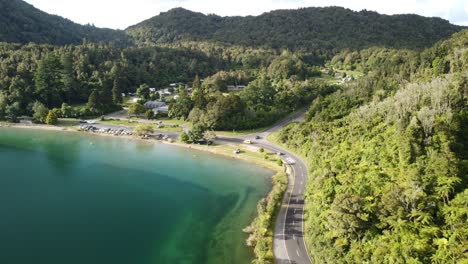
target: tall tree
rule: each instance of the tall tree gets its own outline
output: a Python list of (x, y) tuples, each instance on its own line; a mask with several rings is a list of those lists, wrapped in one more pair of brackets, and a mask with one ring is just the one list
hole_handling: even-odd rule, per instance
[(112, 93), (113, 103), (117, 105), (121, 104), (123, 100), (122, 95), (122, 94), (125, 89), (125, 84), (123, 75), (123, 71), (121, 66), (120, 63), (116, 63), (111, 70), (111, 77), (113, 78), (113, 82)]
[(141, 84), (139, 88), (137, 90), (137, 95), (141, 97), (144, 100), (148, 100), (150, 95), (150, 87), (146, 84)]
[(45, 105), (50, 108), (60, 106), (63, 100), (61, 96), (63, 88), (62, 77), (62, 66), (60, 60), (57, 55), (50, 53), (39, 62), (34, 78), (35, 82), (36, 92), (38, 96)]
[(206, 108), (207, 99), (206, 101), (206, 96), (202, 88), (201, 82), (199, 77), (200, 76), (196, 75), (192, 86), (192, 101), (194, 102), (194, 106), (198, 108), (203, 109), (205, 106)]
[(99, 106), (99, 94), (97, 90), (96, 89), (91, 92), (91, 93), (88, 100), (87, 107), (93, 112), (98, 112), (100, 107)]
[(71, 54), (70, 53), (66, 53), (61, 56), (61, 63), (63, 66), (62, 74), (61, 79), (63, 86), (63, 98), (66, 98), (67, 102), (71, 103), (76, 93), (76, 82), (74, 74), (73, 63), (73, 58)]

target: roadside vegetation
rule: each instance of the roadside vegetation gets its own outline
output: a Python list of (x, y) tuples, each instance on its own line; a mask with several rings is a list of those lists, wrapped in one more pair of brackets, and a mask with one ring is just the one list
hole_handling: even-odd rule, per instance
[(305, 123), (292, 123), (275, 135), (278, 141), (302, 155), (308, 163), (310, 174), (306, 194), (306, 222), (305, 239), (314, 262), (329, 263), (463, 263), (466, 259), (466, 246), (468, 242), (467, 208), (468, 160), (467, 144), (468, 104), (468, 30), (421, 52), (389, 50), (384, 48), (340, 53), (329, 64), (333, 67), (368, 71), (366, 77), (346, 85), (330, 95), (317, 98), (310, 107)]
[(258, 264), (273, 264), (274, 262), (273, 246), (274, 234), (274, 228), (277, 215), (281, 206), (283, 195), (287, 188), (288, 179), (285, 172), (280, 172), (273, 177), (273, 188), (266, 198), (261, 199), (257, 206), (257, 215), (251, 225), (244, 229), (245, 232), (249, 233), (249, 237), (247, 240), (247, 245), (251, 246), (255, 254), (255, 260), (251, 263)]

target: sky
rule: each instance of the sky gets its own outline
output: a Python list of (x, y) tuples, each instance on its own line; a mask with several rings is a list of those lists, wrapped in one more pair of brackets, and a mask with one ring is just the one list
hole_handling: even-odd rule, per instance
[(436, 16), (446, 19), (455, 24), (468, 26), (468, 0), (24, 0), (27, 2), (48, 13), (62, 16), (80, 24), (85, 24), (89, 23), (99, 27), (104, 27), (118, 29), (123, 29), (175, 7), (181, 7), (206, 14), (216, 14), (222, 16), (235, 16), (258, 15), (275, 9), (293, 9), (305, 7), (341, 6), (357, 11), (364, 9), (375, 11), (384, 14), (417, 14), (430, 17)]

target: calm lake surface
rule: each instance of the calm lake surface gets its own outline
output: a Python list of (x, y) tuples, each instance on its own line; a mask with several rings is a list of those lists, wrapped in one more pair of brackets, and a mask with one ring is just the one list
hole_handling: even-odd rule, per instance
[(11, 264), (45, 263), (50, 264), (125, 264), (186, 263), (249, 263), (251, 259), (250, 251), (245, 245), (246, 235), (241, 231), (255, 217), (256, 203), (269, 192), (272, 172), (247, 163), (202, 152), (163, 144), (154, 144), (132, 140), (71, 133), (5, 128), (0, 128), (0, 263)]

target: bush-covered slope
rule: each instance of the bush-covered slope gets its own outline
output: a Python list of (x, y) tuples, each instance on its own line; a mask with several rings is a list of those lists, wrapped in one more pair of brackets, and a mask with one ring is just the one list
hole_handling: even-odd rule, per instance
[(131, 27), (126, 30), (138, 43), (164, 43), (185, 40), (208, 40), (248, 46), (264, 46), (272, 48), (287, 48), (293, 50), (313, 50), (320, 49), (325, 50), (349, 48), (362, 48), (374, 46), (417, 48), (430, 46), (439, 40), (446, 38), (461, 28), (439, 18), (428, 18), (415, 15), (401, 15), (389, 16), (367, 11), (356, 12), (339, 7), (328, 7), (326, 8), (307, 8), (295, 10), (277, 10), (257, 16), (239, 17), (221, 17), (214, 15), (205, 15), (180, 8), (173, 9)]
[[(306, 156), (311, 173), (306, 196), (306, 242), (316, 263), (465, 263), (468, 238), (468, 176), (468, 137), (466, 133), (468, 121), (468, 31), (463, 31), (450, 39), (398, 63), (390, 59), (373, 72), (385, 72), (387, 75), (370, 75), (367, 79), (345, 87), (334, 94), (314, 101), (306, 123), (291, 125), (280, 132), (277, 139)], [(447, 66), (441, 73), (434, 62), (445, 61)], [(368, 64), (362, 60), (359, 65)], [(406, 83), (411, 78), (414, 82)]]
[(92, 42), (109, 42), (126, 44), (128, 38), (123, 31), (118, 31), (110, 29), (103, 29), (88, 25), (86, 26), (80, 25), (62, 17), (48, 14), (21, 0), (0, 0), (0, 42), (4, 42), (27, 43), (31, 42), (38, 43), (44, 43), (56, 45), (75, 44), (79, 44), (85, 39)]

